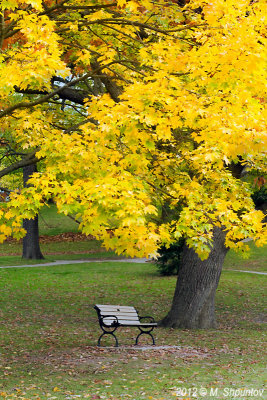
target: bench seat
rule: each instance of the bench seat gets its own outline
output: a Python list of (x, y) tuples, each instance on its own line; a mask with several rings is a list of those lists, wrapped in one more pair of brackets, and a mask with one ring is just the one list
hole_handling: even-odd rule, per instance
[[(149, 335), (152, 339), (154, 346), (155, 344), (154, 338), (151, 332), (157, 325), (152, 316), (141, 317), (135, 308), (131, 306), (109, 305), (102, 305), (98, 304), (93, 307), (97, 311), (100, 327), (103, 332), (100, 336), (98, 340), (98, 346), (100, 346), (101, 338), (105, 335), (111, 335), (115, 338), (116, 342), (116, 347), (118, 346), (118, 342), (117, 338), (114, 333), (118, 327), (135, 327), (139, 328), (140, 332), (137, 337), (135, 343), (137, 346), (139, 337), (143, 334)], [(142, 322), (142, 320), (147, 320), (147, 319), (151, 320), (147, 322), (146, 321)]]

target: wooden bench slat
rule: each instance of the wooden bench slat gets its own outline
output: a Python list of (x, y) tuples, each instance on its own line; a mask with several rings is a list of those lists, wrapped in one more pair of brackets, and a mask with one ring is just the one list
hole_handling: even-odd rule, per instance
[(113, 315), (125, 317), (136, 317), (138, 319), (139, 317), (137, 313), (138, 312), (132, 313), (121, 312), (109, 311), (101, 311), (101, 315)]
[(131, 321), (133, 323), (139, 323), (139, 320), (137, 319), (123, 318), (117, 317), (119, 322), (122, 324), (125, 323), (127, 323), (127, 321)]
[[(122, 320), (118, 319), (118, 323), (124, 326), (127, 325), (131, 325), (138, 326), (141, 324), (137, 321), (126, 320)], [(104, 323), (106, 325), (110, 325), (115, 322), (117, 321), (111, 318), (105, 318)]]
[(136, 312), (136, 309), (133, 307), (124, 306), (104, 305), (96, 305), (97, 308), (101, 311), (107, 311), (107, 310), (111, 311), (115, 311), (132, 312)]
[[(157, 323), (141, 323), (140, 321), (124, 320), (120, 320), (118, 317), (118, 322), (118, 323), (122, 325), (123, 326), (134, 326), (139, 327), (137, 326), (148, 327), (157, 326)], [(113, 318), (105, 318), (104, 320), (104, 324), (109, 326), (111, 325), (115, 322), (117, 322), (117, 320), (116, 320)]]
[(106, 317), (105, 315), (103, 319), (104, 321), (104, 322), (110, 318), (114, 320), (119, 319), (117, 320), (124, 321), (128, 321), (126, 320), (139, 322), (139, 318), (133, 318), (125, 316), (121, 316), (123, 317), (116, 315), (117, 316), (107, 315)]
[[(122, 321), (137, 321), (138, 323), (139, 319), (138, 318), (122, 316), (118, 315), (115, 316)], [(113, 317), (113, 315), (109, 315), (111, 314), (104, 316), (105, 317), (104, 320), (106, 320), (108, 316), (109, 317)]]
[(139, 327), (137, 326), (144, 327), (150, 327), (154, 326), (153, 327), (157, 326), (157, 323), (145, 323), (137, 322), (139, 323), (134, 323), (131, 321), (124, 321), (123, 324), (123, 326), (135, 326)]
[(116, 308), (127, 309), (129, 308), (135, 310), (135, 307), (133, 306), (121, 306), (118, 304), (96, 304), (96, 307), (103, 308)]
[(139, 325), (139, 321), (136, 320), (122, 320), (118, 318), (119, 319), (111, 318), (105, 318), (103, 321), (104, 324), (106, 325), (110, 323), (111, 320), (111, 323), (116, 322), (118, 321), (120, 325), (123, 325), (129, 322), (130, 321), (132, 325), (133, 324)]
[(99, 308), (99, 311), (102, 312), (114, 312), (118, 313), (116, 312), (132, 313), (137, 313), (136, 310), (127, 310), (119, 309), (111, 308), (107, 308), (103, 309)]
[(111, 312), (106, 312), (108, 313), (101, 313), (101, 316), (116, 316), (117, 318), (128, 319), (132, 319), (139, 320), (139, 319), (138, 315), (134, 314), (123, 314)]

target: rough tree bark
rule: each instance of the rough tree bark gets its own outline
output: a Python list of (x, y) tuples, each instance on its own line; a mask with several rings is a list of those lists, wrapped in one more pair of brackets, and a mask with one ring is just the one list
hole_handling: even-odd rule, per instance
[[(34, 219), (23, 219), (23, 228), (27, 231), (26, 235), (23, 239), (23, 247), (22, 258), (29, 259), (42, 259), (44, 258), (40, 249), (39, 240), (38, 214)], [(32, 164), (24, 167), (23, 170), (23, 177), (24, 187), (29, 186), (28, 181), (30, 177), (33, 173), (37, 171), (36, 164)]]
[(183, 250), (179, 272), (171, 309), (167, 316), (161, 321), (161, 325), (167, 327), (190, 329), (216, 328), (215, 311), (215, 296), (220, 277), (224, 259), (228, 250), (225, 246), (225, 233), (220, 229), (216, 227), (214, 231), (213, 247), (207, 260), (201, 261), (195, 252), (185, 245)]

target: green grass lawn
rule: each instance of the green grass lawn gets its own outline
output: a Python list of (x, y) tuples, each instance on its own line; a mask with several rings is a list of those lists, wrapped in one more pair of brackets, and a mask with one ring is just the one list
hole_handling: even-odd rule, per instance
[[(209, 399), (211, 391), (217, 389), (221, 399), (247, 399), (247, 397), (236, 397), (237, 390), (251, 389), (260, 390), (264, 385), (265, 354), (264, 293), (266, 289), (266, 276), (246, 274), (224, 270), (217, 293), (217, 311), (218, 329), (206, 331), (202, 330), (189, 331), (159, 328), (154, 331), (157, 345), (179, 346), (179, 348), (138, 350), (132, 346), (137, 332), (136, 328), (119, 330), (118, 337), (121, 346), (117, 349), (111, 347), (97, 348), (96, 344), (100, 331), (93, 305), (97, 303), (115, 303), (136, 306), (141, 314), (152, 314), (158, 321), (165, 315), (170, 306), (175, 284), (175, 277), (160, 277), (152, 263), (136, 264), (112, 262), (30, 268), (0, 269), (1, 294), (0, 303), (0, 324), (1, 358), (0, 399), (103, 399), (121, 400), (125, 399), (146, 400)], [(229, 388), (236, 392), (223, 392)], [(208, 394), (203, 397), (203, 392), (204, 388)], [(113, 342), (106, 341), (109, 347)]]
[(39, 215), (39, 229), (40, 235), (50, 235), (50, 236), (59, 234), (67, 232), (78, 232), (78, 226), (80, 225), (69, 217), (62, 214), (58, 214), (55, 204), (51, 204), (51, 205), (43, 207)]
[(250, 247), (250, 251), (249, 258), (245, 259), (240, 255), (233, 251), (229, 251), (225, 258), (224, 265), (224, 269), (231, 269), (246, 270), (262, 272), (267, 272), (267, 245), (260, 247), (256, 247), (253, 242), (247, 242), (248, 246)]
[(51, 262), (57, 260), (66, 259), (70, 260), (75, 259), (100, 258), (118, 258), (114, 252), (108, 251), (102, 247), (100, 242), (96, 240), (86, 240), (88, 241), (66, 242), (59, 242), (57, 241), (49, 243), (41, 243), (41, 249), (45, 257), (45, 260), (26, 260), (21, 258), (22, 244), (12, 242), (11, 244), (7, 242), (0, 245), (0, 266), (7, 265), (19, 265)]
[[(144, 400), (236, 399), (240, 400), (265, 398), (259, 392), (253, 397), (244, 397), (241, 391), (247, 388), (259, 390), (264, 386), (265, 348), (265, 336), (264, 293), (266, 289), (266, 276), (230, 271), (239, 270), (266, 271), (266, 246), (258, 249), (250, 242), (251, 254), (249, 259), (243, 259), (232, 251), (227, 254), (219, 287), (217, 291), (217, 311), (218, 329), (207, 331), (189, 331), (158, 328), (155, 332), (156, 345), (180, 346), (175, 348), (166, 348), (139, 350), (132, 346), (137, 332), (136, 328), (119, 330), (118, 337), (121, 347), (114, 349), (112, 341), (106, 341), (107, 347), (97, 349), (96, 344), (100, 331), (93, 305), (97, 303), (118, 303), (136, 306), (141, 314), (152, 314), (158, 321), (169, 311), (175, 284), (176, 277), (160, 277), (153, 263), (137, 264), (115, 262), (74, 264), (49, 267), (0, 269), (1, 296), (0, 301), (0, 399), (42, 400), (87, 399), (121, 400), (125, 399)], [(58, 259), (115, 258), (115, 254), (102, 248), (101, 243), (95, 240), (73, 242), (55, 241), (40, 244), (46, 258), (44, 262)], [(44, 209), (40, 218), (40, 234), (45, 235), (56, 235), (68, 232), (77, 232), (77, 224), (69, 218), (56, 213), (55, 206)], [(20, 257), (21, 244), (7, 242), (0, 245), (0, 266), (26, 264)], [(212, 393), (218, 394), (213, 397), (208, 395)]]

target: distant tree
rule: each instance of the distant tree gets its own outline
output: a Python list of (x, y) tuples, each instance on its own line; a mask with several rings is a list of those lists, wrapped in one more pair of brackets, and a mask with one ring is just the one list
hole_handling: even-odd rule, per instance
[[(43, 259), (44, 257), (40, 249), (39, 236), (38, 217), (38, 213), (34, 218), (30, 219), (23, 219), (23, 227), (27, 233), (23, 238), (23, 243), (22, 258), (27, 259)], [(28, 182), (33, 173), (37, 171), (36, 163), (28, 166), (23, 167), (23, 176), (24, 186), (26, 189), (29, 185)]]

